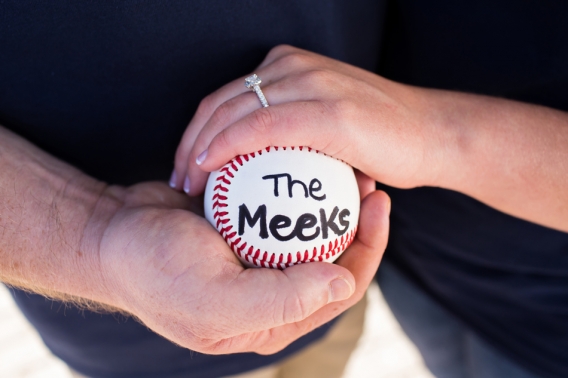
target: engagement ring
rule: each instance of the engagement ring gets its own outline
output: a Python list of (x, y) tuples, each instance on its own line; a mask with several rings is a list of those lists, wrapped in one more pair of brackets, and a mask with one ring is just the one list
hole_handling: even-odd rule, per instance
[(262, 91), (259, 86), (262, 81), (256, 74), (253, 74), (245, 79), (245, 86), (250, 89), (254, 91), (257, 95), (263, 107), (268, 107), (269, 105)]

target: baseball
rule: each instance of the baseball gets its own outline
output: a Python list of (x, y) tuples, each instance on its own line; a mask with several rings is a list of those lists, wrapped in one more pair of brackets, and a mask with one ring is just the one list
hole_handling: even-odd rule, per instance
[(353, 240), (357, 229), (360, 206), (359, 191), (353, 170), (348, 164), (307, 147), (268, 147), (260, 151), (236, 157), (219, 170), (211, 173), (205, 191), (205, 217), (220, 233), (245, 266), (283, 269), (296, 264), (317, 261), (332, 262), (337, 259)]

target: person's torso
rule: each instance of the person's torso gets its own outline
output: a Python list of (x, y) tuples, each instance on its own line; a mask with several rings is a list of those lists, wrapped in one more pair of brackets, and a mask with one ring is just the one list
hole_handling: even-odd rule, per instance
[[(392, 199), (392, 228), (387, 255), (438, 300), (504, 353), (535, 372), (551, 376), (568, 376), (568, 234), (545, 228), (501, 213), (459, 193), (433, 188), (406, 190), (386, 188)], [(481, 1), (459, 2), (445, 1), (425, 2), (400, 0), (389, 3), (380, 73), (393, 80), (420, 86), (483, 94), (539, 104), (568, 111), (568, 3), (559, 1)]]

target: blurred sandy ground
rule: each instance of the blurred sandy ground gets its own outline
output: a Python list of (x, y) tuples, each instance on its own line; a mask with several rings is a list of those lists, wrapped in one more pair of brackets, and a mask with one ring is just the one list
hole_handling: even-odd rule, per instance
[[(377, 286), (370, 286), (368, 293), (368, 306), (364, 333), (355, 352), (349, 362), (345, 373), (344, 378), (433, 378), (424, 367), (419, 354), (400, 329), (383, 299)], [(0, 378), (72, 378), (65, 364), (50, 354), (35, 331), (18, 311), (10, 296), (8, 290), (0, 284)]]

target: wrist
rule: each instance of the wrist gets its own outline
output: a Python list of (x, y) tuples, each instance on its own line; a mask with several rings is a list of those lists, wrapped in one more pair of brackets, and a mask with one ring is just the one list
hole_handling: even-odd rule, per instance
[(423, 156), (420, 171), (417, 177), (418, 186), (428, 186), (452, 189), (453, 182), (463, 173), (460, 154), (467, 137), (468, 130), (463, 125), (463, 117), (458, 110), (456, 99), (457, 94), (447, 91), (433, 89), (417, 88), (421, 100), (418, 107), (419, 121), (422, 125), (422, 134)]
[[(425, 186), (443, 186), (456, 153), (456, 145), (459, 138), (458, 129), (452, 121), (447, 107), (451, 96), (451, 92), (408, 85), (378, 77), (376, 87), (380, 92), (377, 102), (387, 108), (377, 116), (380, 131), (373, 134), (358, 133), (359, 140), (354, 145), (365, 146), (373, 158), (366, 160), (370, 166), (363, 165), (359, 168), (377, 180), (391, 186), (408, 189)], [(381, 151), (376, 152), (377, 146), (381, 146)], [(386, 92), (388, 97), (383, 97)]]
[(101, 303), (115, 307), (121, 307), (118, 299), (107, 276), (104, 271), (101, 261), (100, 250), (101, 242), (113, 218), (116, 214), (124, 205), (125, 190), (121, 187), (115, 186), (105, 186), (100, 192), (96, 200), (93, 205), (91, 214), (86, 223), (83, 230), (79, 250), (81, 253), (77, 255), (78, 264), (82, 269), (83, 275), (87, 278), (81, 292), (76, 294), (82, 297)]
[(118, 206), (120, 201), (107, 199), (105, 184), (90, 177), (39, 149), (16, 135), (0, 127), (0, 195), (2, 202), (0, 210), (0, 258), (0, 280), (8, 284), (51, 297), (64, 300), (97, 300), (101, 297), (98, 282), (100, 273), (95, 250), (89, 231), (91, 222), (101, 223), (99, 214), (104, 213), (112, 214)]

